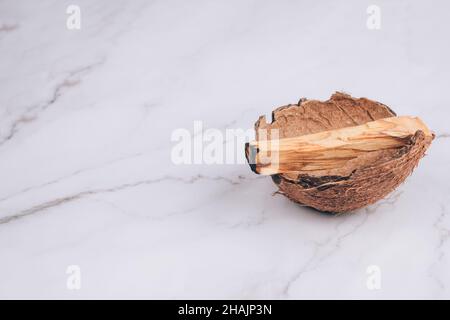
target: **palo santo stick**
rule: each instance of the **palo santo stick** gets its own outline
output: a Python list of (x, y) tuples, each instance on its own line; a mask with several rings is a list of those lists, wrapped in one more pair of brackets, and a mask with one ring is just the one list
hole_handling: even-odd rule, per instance
[(366, 123), (362, 125), (333, 130), (291, 138), (262, 141), (254, 141), (246, 145), (246, 156), (254, 172), (265, 175), (293, 172), (311, 172), (342, 167), (348, 161), (368, 152), (399, 148), (404, 147), (409, 138), (419, 130), (423, 131), (426, 136), (433, 136), (425, 124), (417, 117), (401, 116), (403, 117), (392, 117)]

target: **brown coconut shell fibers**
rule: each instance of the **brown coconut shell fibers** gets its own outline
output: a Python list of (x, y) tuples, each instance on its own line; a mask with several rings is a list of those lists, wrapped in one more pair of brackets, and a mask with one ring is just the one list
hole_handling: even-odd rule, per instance
[[(385, 197), (403, 182), (412, 172), (435, 136), (426, 136), (422, 131), (418, 131), (410, 136), (404, 146), (398, 149), (374, 151), (350, 161), (342, 168), (321, 171), (313, 173), (292, 172), (272, 175), (272, 179), (279, 188), (279, 192), (295, 202), (326, 212), (341, 213), (351, 211), (373, 203)], [(394, 112), (384, 104), (364, 98), (354, 98), (344, 93), (336, 92), (328, 101), (322, 101), (301, 99), (298, 104), (292, 104), (275, 109), (272, 113), (272, 122), (268, 124), (264, 116), (260, 117), (255, 125), (256, 135), (256, 140), (264, 139), (258, 135), (258, 129), (267, 129), (268, 135), (265, 139), (270, 139), (270, 129), (278, 129), (279, 138), (288, 138), (359, 125), (384, 118), (396, 116)]]

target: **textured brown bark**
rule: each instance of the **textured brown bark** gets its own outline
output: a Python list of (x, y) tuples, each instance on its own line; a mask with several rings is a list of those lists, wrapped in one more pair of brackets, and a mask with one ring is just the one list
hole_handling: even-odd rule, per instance
[[(391, 192), (408, 177), (424, 155), (434, 136), (426, 135), (419, 129), (416, 133), (406, 138), (403, 147), (392, 149), (373, 151), (348, 161), (340, 167), (315, 171), (313, 173), (293, 172), (273, 175), (272, 179), (277, 184), (279, 191), (293, 201), (315, 208), (321, 211), (340, 213), (354, 210), (375, 202), (384, 197)], [(278, 129), (280, 139), (294, 137), (353, 126), (361, 125), (368, 122), (395, 116), (396, 114), (386, 105), (364, 98), (355, 99), (345, 93), (335, 93), (328, 101), (322, 101), (301, 99), (298, 104), (281, 107), (272, 112), (272, 123), (267, 123), (265, 117), (260, 117), (255, 125), (256, 135), (257, 140), (271, 139), (270, 134), (270, 129)], [(259, 128), (268, 130), (268, 136), (260, 136)]]

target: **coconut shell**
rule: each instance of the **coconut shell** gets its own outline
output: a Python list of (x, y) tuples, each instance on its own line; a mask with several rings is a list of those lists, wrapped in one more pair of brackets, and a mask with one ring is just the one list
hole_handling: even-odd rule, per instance
[[(419, 129), (416, 133), (407, 138), (404, 146), (398, 149), (374, 151), (352, 160), (340, 168), (318, 171), (313, 173), (293, 172), (272, 175), (272, 179), (279, 188), (279, 192), (295, 202), (326, 212), (341, 213), (351, 211), (373, 203), (383, 198), (390, 193), (404, 181), (412, 172), (426, 151), (434, 137), (426, 135)], [(372, 121), (395, 116), (394, 112), (384, 104), (364, 98), (354, 98), (344, 93), (336, 92), (328, 101), (322, 101), (301, 99), (298, 104), (292, 104), (275, 109), (272, 113), (272, 121), (268, 124), (264, 116), (260, 117), (255, 124), (256, 140), (270, 139), (270, 129), (278, 129), (278, 138), (288, 138), (359, 125)], [(259, 132), (260, 128), (267, 130), (268, 135), (263, 137)]]

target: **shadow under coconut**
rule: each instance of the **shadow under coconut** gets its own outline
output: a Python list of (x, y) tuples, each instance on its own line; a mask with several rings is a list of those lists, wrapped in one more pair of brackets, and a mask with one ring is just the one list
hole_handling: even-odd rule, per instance
[(357, 214), (359, 210), (353, 211), (354, 212), (338, 213), (326, 211), (321, 211), (312, 207), (292, 201), (293, 200), (286, 199), (287, 201), (291, 201), (294, 205), (302, 209), (303, 212), (307, 212), (307, 214), (310, 214), (323, 217), (330, 218), (340, 218), (346, 216), (350, 214)]

